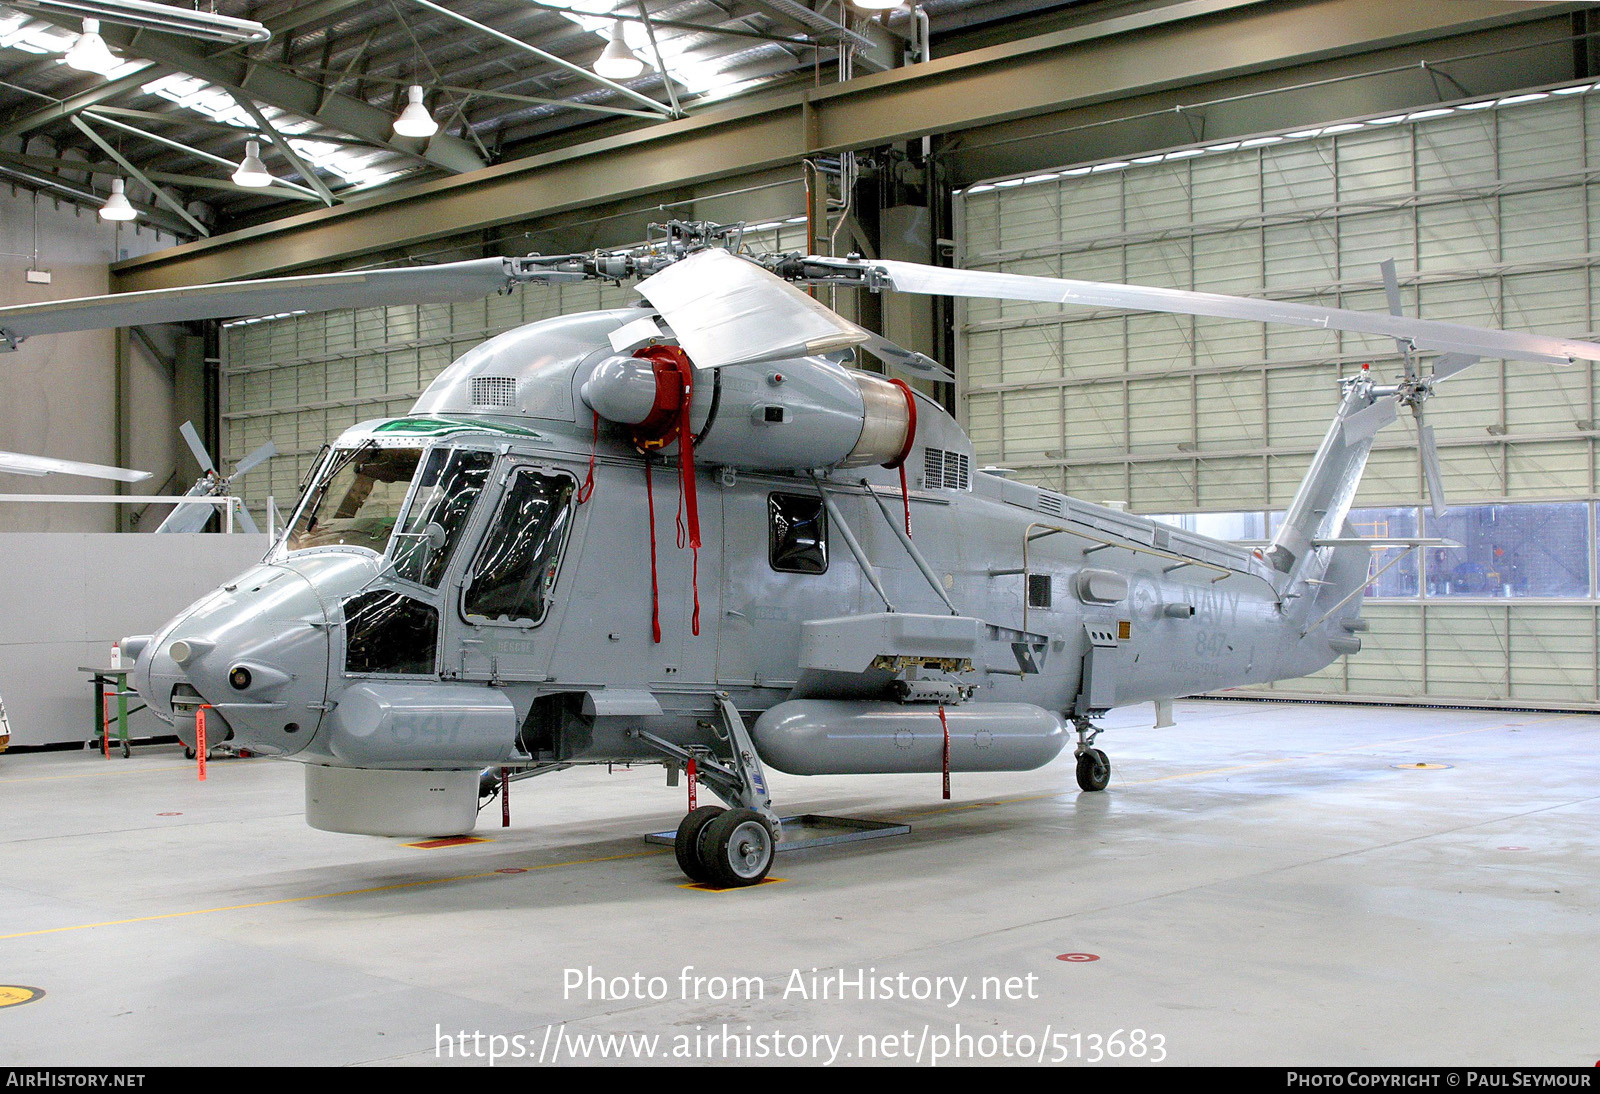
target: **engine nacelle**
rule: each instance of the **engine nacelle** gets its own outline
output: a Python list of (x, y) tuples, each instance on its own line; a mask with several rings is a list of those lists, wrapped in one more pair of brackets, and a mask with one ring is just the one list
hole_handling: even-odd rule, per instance
[[(725, 367), (717, 374), (701, 371), (695, 374), (690, 416), (700, 434), (694, 453), (705, 461), (755, 469), (782, 469), (898, 465), (911, 450), (916, 430), (915, 400), (908, 387), (898, 382), (845, 368), (825, 358), (805, 358), (786, 363)], [(605, 420), (631, 429), (667, 420), (681, 393), (677, 377), (653, 360), (620, 354), (600, 361), (580, 388), (582, 399)]]

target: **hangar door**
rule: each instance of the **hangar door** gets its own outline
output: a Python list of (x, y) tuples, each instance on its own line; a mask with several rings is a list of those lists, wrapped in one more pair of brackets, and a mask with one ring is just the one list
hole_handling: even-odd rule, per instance
[[(222, 397), (223, 447), (228, 467), (270, 439), (282, 454), (241, 478), (237, 485), (262, 529), (269, 495), (287, 518), (319, 449), (350, 425), (369, 419), (404, 415), (424, 389), (451, 361), (483, 340), (523, 324), (572, 312), (629, 306), (638, 298), (631, 288), (590, 282), (572, 284), (526, 285), (509, 294), (466, 303), (400, 306), (257, 318), (224, 324)], [(755, 251), (802, 247), (805, 235), (804, 216), (795, 224), (765, 224), (745, 233), (745, 245)]]
[[(1406, 312), (1427, 318), (1591, 337), (1597, 328), (1597, 242), (1600, 238), (1600, 92), (1582, 84), (1159, 152), (976, 185), (956, 197), (958, 266), (1133, 283), (1387, 310), (1379, 262), (1396, 260)], [(1409, 417), (1380, 434), (1351, 520), (1366, 535), (1443, 535), (1466, 546), (1404, 559), (1371, 587), (1364, 650), (1309, 679), (1276, 685), (1279, 693), (1585, 708), (1600, 705), (1595, 572), (1595, 369), (1487, 361), (1442, 385), (1427, 411), (1438, 438), (1450, 513), (1438, 520), (1428, 512)], [(1389, 375), (1400, 365), (1394, 341), (1220, 320), (1068, 310), (1059, 306), (973, 301), (958, 310), (959, 408), (984, 462), (1012, 467), (1021, 479), (1093, 501), (1117, 503), (1223, 539), (1269, 536), (1300, 480), (1338, 402), (1337, 380), (1367, 363)], [(1374, 551), (1374, 572), (1393, 555)]]

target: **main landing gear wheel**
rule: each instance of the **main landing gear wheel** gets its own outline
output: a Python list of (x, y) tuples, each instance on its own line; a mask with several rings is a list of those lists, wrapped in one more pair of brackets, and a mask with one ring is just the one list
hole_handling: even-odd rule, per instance
[(726, 811), (712, 820), (706, 829), (700, 845), (705, 867), (710, 873), (710, 883), (723, 888), (729, 888), (755, 885), (762, 881), (770, 870), (776, 850), (776, 838), (766, 819), (754, 810), (739, 808)]
[(1109, 783), (1111, 768), (1109, 757), (1100, 749), (1089, 749), (1078, 755), (1076, 773), (1077, 780), (1082, 790), (1091, 792), (1102, 791)]
[(721, 806), (710, 805), (697, 808), (686, 815), (678, 828), (674, 844), (676, 860), (683, 873), (693, 881), (704, 883), (713, 880), (707, 864), (704, 845), (707, 828), (716, 818), (726, 812)]

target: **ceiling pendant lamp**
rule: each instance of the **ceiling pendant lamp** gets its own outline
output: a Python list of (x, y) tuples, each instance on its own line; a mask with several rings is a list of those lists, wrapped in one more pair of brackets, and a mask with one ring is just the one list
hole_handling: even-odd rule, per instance
[(593, 66), (593, 71), (598, 75), (608, 79), (617, 80), (629, 79), (639, 75), (644, 69), (644, 63), (627, 44), (624, 37), (622, 20), (614, 20), (608, 43)]
[(246, 142), (246, 155), (232, 176), (233, 181), (238, 185), (251, 188), (265, 188), (275, 181), (260, 158), (260, 147), (258, 141), (250, 140)]
[(408, 90), (409, 102), (393, 123), (393, 131), (400, 136), (418, 138), (430, 137), (438, 131), (439, 125), (429, 112), (424, 102), (424, 89), (417, 85), (411, 85)]
[(99, 210), (100, 219), (110, 221), (129, 221), (137, 218), (137, 211), (125, 196), (125, 181), (121, 178), (112, 179), (110, 196)]
[(98, 19), (84, 19), (82, 32), (65, 54), (65, 64), (77, 70), (105, 75), (120, 64), (120, 59), (113, 54), (99, 33), (100, 25)]

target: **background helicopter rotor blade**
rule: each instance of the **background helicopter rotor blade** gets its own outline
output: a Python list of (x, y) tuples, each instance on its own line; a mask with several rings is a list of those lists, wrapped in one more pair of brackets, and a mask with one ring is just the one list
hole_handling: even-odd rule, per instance
[(245, 505), (241, 502), (235, 511), (233, 519), (237, 525), (241, 527), (249, 534), (259, 534), (259, 529)]
[(61, 474), (126, 482), (136, 482), (152, 477), (150, 472), (134, 470), (110, 466), (9, 452), (0, 452), (0, 471), (37, 477), (52, 474)]
[(191, 421), (186, 421), (180, 427), (180, 433), (203, 471), (210, 474), (216, 474), (216, 468), (212, 460)]
[(268, 441), (241, 459), (231, 474), (230, 478), (238, 478), (263, 462), (277, 455), (278, 451), (274, 443)]

